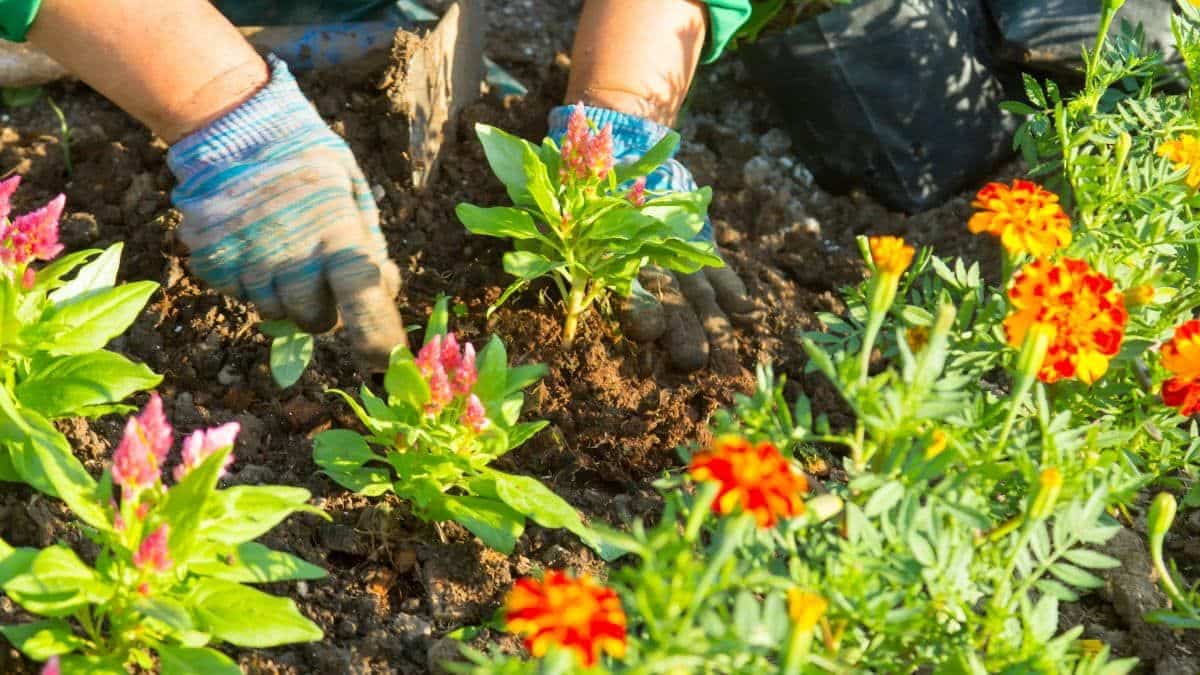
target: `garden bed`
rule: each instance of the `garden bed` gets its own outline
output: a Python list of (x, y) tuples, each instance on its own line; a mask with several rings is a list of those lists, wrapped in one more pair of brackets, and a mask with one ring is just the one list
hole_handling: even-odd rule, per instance
[[(377, 195), (384, 230), (405, 282), (398, 304), (407, 324), (423, 324), (438, 293), (468, 310), (451, 323), (460, 336), (479, 344), (491, 333), (504, 337), (513, 363), (547, 363), (551, 373), (530, 392), (527, 416), (551, 421), (549, 428), (499, 463), (504, 470), (536, 476), (591, 518), (615, 522), (658, 507), (650, 482), (679, 463), (676, 446), (705, 442), (710, 415), (754, 387), (753, 365), (769, 360), (838, 424), (848, 421), (837, 394), (816, 375), (806, 375), (797, 331), (819, 329), (816, 313), (843, 310), (836, 289), (863, 276), (853, 237), (868, 233), (899, 234), (946, 254), (980, 258), (990, 270), (999, 266), (992, 247), (967, 233), (969, 195), (915, 218), (888, 212), (861, 195), (832, 197), (813, 187), (791, 156), (765, 100), (746, 88), (733, 61), (703, 72), (684, 122), (681, 158), (714, 193), (713, 216), (719, 242), (764, 312), (761, 321), (737, 327), (738, 353), (714, 356), (712, 369), (689, 375), (672, 372), (661, 349), (623, 339), (614, 323), (593, 315), (572, 350), (559, 349), (560, 316), (551, 293), (518, 295), (484, 323), (485, 311), (509, 282), (499, 263), (506, 244), (468, 235), (452, 211), (457, 203), (501, 204), (505, 198), (470, 130), (474, 122), (490, 123), (530, 139), (544, 134), (546, 113), (563, 95), (575, 4), (536, 0), (518, 8), (512, 2), (494, 14), (486, 49), (532, 89), (523, 100), (486, 99), (466, 109), (436, 180), (425, 193), (407, 187), (403, 121), (391, 117), (375, 84), (380, 72), (310, 74), (300, 81), (323, 115), (349, 141)], [(132, 120), (83, 85), (61, 84), (46, 90), (67, 116), (73, 172), (68, 176), (57, 121), (44, 102), (7, 112), (0, 133), (0, 168), (26, 177), (17, 206), (37, 205), (61, 190), (68, 196), (62, 237), (70, 250), (126, 241), (122, 279), (154, 279), (163, 285), (134, 326), (114, 347), (165, 376), (159, 389), (180, 433), (236, 419), (243, 426), (229, 483), (298, 485), (309, 489), (334, 520), (297, 515), (262, 541), (326, 568), (330, 579), (269, 588), (290, 597), (327, 633), (324, 642), (236, 654), (247, 673), (427, 673), (433, 660), (453, 654), (453, 644), (441, 639), (450, 630), (488, 622), (515, 578), (543, 566), (602, 571), (602, 563), (568, 533), (532, 528), (509, 558), (488, 549), (452, 522), (436, 528), (413, 518), (395, 498), (371, 501), (351, 495), (318, 472), (312, 460), (311, 437), (331, 427), (358, 427), (348, 406), (324, 392), (328, 387), (354, 389), (364, 380), (340, 340), (319, 337), (313, 364), (296, 385), (280, 391), (267, 372), (268, 340), (256, 330), (257, 315), (243, 304), (203, 289), (187, 270), (167, 196), (173, 182), (163, 160), (165, 147)], [(1122, 654), (1143, 656), (1146, 672), (1196, 673), (1200, 641), (1137, 621), (1139, 610), (1161, 605), (1157, 590), (1136, 564), (1146, 557), (1139, 540), (1111, 550), (1130, 565), (1106, 590), (1063, 612)], [(14, 545), (44, 546), (57, 539), (82, 540), (66, 528), (63, 507), (9, 483), (0, 494), (0, 536)], [(63, 426), (85, 464), (97, 474), (121, 435), (123, 418)], [(1185, 570), (1200, 563), (1200, 522), (1177, 527), (1172, 553)], [(35, 672), (6, 644), (0, 651), (2, 672)], [(13, 603), (1, 598), (0, 623), (18, 615)], [(827, 479), (837, 462), (816, 463), (809, 470)], [(485, 630), (479, 640), (507, 640)]]

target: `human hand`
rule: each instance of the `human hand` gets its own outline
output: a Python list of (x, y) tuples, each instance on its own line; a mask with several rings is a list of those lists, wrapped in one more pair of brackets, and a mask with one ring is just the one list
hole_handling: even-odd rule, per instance
[[(733, 372), (739, 367), (736, 354), (737, 344), (730, 321), (731, 315), (738, 319), (754, 316), (756, 304), (749, 298), (744, 283), (730, 267), (706, 268), (691, 274), (680, 275), (648, 265), (640, 273), (632, 295), (622, 301), (621, 322), (627, 336), (639, 342), (652, 342), (661, 339), (673, 366), (682, 371), (693, 371), (711, 364), (721, 372)], [(614, 155), (618, 164), (636, 161), (667, 133), (667, 128), (646, 119), (602, 108), (587, 107), (587, 117), (600, 127), (611, 122), (613, 129)], [(647, 177), (647, 191), (691, 191), (697, 188), (691, 172), (673, 157)], [(551, 111), (549, 120), (550, 136), (558, 141), (565, 132), (571, 108), (564, 105)], [(713, 237), (712, 223), (707, 221), (697, 237), (711, 242)]]
[(167, 163), (179, 182), (171, 198), (184, 217), (178, 235), (191, 251), (190, 266), (194, 273), (219, 291), (254, 303), (264, 318), (292, 320), (305, 331), (317, 333), (333, 329), (340, 311), (349, 341), (372, 368), (384, 369), (392, 348), (407, 340), (394, 300), (399, 286), (399, 270), (388, 256), (371, 190), (345, 142), (330, 130), (301, 92), (283, 62), (271, 57), (271, 80), (263, 89), (233, 111), (171, 147)]

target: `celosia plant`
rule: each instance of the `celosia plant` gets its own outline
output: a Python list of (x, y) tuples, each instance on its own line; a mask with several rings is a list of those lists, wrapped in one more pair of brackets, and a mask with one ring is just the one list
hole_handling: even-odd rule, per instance
[(524, 402), (523, 389), (540, 379), (546, 370), (542, 365), (508, 366), (504, 343), (495, 336), (477, 355), (471, 343), (462, 344), (447, 328), (447, 299), (439, 299), (424, 334), (425, 343), (415, 356), (403, 345), (393, 351), (384, 380), (386, 399), (378, 397), (364, 385), (357, 401), (347, 393), (334, 390), (349, 404), (368, 431), (365, 436), (349, 430), (329, 430), (314, 439), (314, 459), (327, 475), (346, 488), (371, 497), (391, 491), (410, 502), (417, 517), (431, 521), (457, 521), (488, 545), (506, 553), (511, 552), (529, 517), (544, 527), (563, 528), (587, 536), (577, 511), (533, 477), (507, 474), (488, 465), (527, 440), (547, 425), (545, 421), (519, 422)]
[(12, 218), (10, 199), (20, 183), (19, 175), (0, 182), (0, 480), (24, 481), (45, 492), (53, 493), (44, 464), (51, 463), (86, 484), (90, 480), (51, 421), (72, 416), (94, 416), (127, 410), (120, 402), (135, 392), (155, 387), (162, 379), (144, 366), (103, 348), (134, 321), (158, 285), (150, 281), (115, 285), (122, 247), (119, 243), (104, 251), (86, 250), (59, 257), (64, 249), (57, 236), (65, 199), (61, 194), (36, 211)]
[(252, 542), (294, 512), (309, 512), (325, 517), (324, 512), (306, 504), (310, 493), (300, 488), (265, 485), (218, 489), (217, 482), (231, 462), (238, 424), (196, 431), (184, 440), (181, 459), (168, 486), (163, 468), (171, 459), (173, 431), (155, 394), (142, 412), (128, 420), (123, 437), (102, 480), (90, 494), (77, 494), (55, 483), (99, 550), (86, 561), (63, 544), (42, 549), (14, 548), (0, 541), (0, 586), (11, 600), (41, 620), (0, 627), (11, 643), (34, 661), (53, 659), (46, 671), (73, 674), (123, 673), (134, 666), (152, 671), (156, 660), (164, 675), (198, 672), (235, 675), (242, 672), (230, 658), (209, 646), (223, 643), (254, 648), (322, 639), (322, 630), (298, 612), (293, 601), (273, 596), (246, 585), (325, 577), (324, 571), (292, 555)]
[(723, 264), (711, 243), (694, 240), (703, 226), (712, 192), (707, 188), (688, 193), (647, 193), (644, 178), (672, 155), (680, 138), (671, 131), (637, 163), (614, 166), (611, 128), (592, 130), (580, 104), (573, 113), (561, 146), (546, 138), (540, 147), (489, 126), (479, 125), (476, 130), (493, 171), (505, 185), (514, 206), (486, 208), (461, 203), (456, 210), (458, 217), (472, 233), (514, 240), (514, 250), (504, 255), (504, 269), (517, 278), (501, 296), (496, 307), (528, 282), (549, 275), (566, 303), (563, 342), (569, 346), (573, 342), (581, 316), (609, 291), (628, 297), (641, 267), (650, 264), (685, 273)]

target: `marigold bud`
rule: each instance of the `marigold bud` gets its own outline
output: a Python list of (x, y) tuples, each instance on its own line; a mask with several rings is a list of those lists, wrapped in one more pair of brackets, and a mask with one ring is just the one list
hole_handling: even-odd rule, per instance
[(1171, 493), (1163, 492), (1157, 495), (1152, 502), (1147, 517), (1147, 522), (1150, 539), (1165, 537), (1166, 533), (1170, 530), (1177, 512), (1177, 503), (1175, 498)]
[(788, 603), (789, 615), (798, 630), (805, 632), (812, 630), (817, 624), (828, 608), (828, 601), (823, 597), (817, 594), (802, 590), (798, 588), (792, 588), (788, 594)]
[(1054, 466), (1043, 469), (1039, 477), (1039, 486), (1029, 511), (1029, 517), (1034, 520), (1043, 520), (1052, 514), (1063, 484), (1063, 478), (1059, 469)]

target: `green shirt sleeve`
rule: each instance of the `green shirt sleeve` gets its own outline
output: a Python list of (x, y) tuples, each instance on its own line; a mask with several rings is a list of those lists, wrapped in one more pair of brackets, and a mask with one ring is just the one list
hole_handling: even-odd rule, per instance
[(702, 58), (702, 63), (711, 63), (719, 57), (724, 49), (751, 17), (752, 13), (751, 0), (705, 0), (710, 15), (708, 38)]
[(0, 38), (15, 42), (25, 42), (26, 33), (33, 22), (40, 8), (41, 0), (0, 0)]

